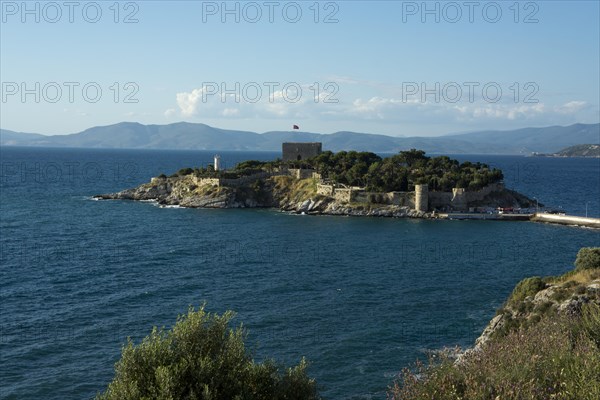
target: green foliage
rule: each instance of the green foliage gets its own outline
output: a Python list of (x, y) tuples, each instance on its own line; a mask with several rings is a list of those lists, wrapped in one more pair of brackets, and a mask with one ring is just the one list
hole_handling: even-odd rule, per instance
[(431, 359), (428, 367), (419, 362), (413, 370), (404, 369), (400, 377), (390, 389), (389, 398), (399, 400), (434, 399), (438, 400), (479, 399), (554, 399), (595, 400), (600, 398), (600, 350), (598, 346), (598, 337), (600, 330), (600, 308), (596, 304), (586, 307), (582, 318), (575, 319), (562, 315), (541, 317), (538, 323), (489, 342), (481, 350), (467, 355), (456, 365), (451, 358), (446, 357), (439, 361)]
[(593, 340), (598, 348), (600, 348), (600, 305), (593, 303), (589, 303), (582, 306), (582, 312), (581, 317), (582, 319), (581, 326), (586, 335), (592, 340)]
[(184, 176), (192, 174), (195, 171), (191, 168), (181, 168), (176, 174), (180, 176)]
[[(448, 357), (438, 360), (430, 359), (428, 366), (419, 361), (413, 370), (405, 369), (390, 389), (389, 398), (409, 400), (426, 399), (491, 399), (562, 399), (585, 400), (600, 399), (600, 297), (590, 295), (587, 303), (583, 304), (579, 314), (559, 313), (555, 302), (549, 301), (537, 305), (527, 299), (546, 287), (546, 282), (560, 285), (554, 287), (555, 292), (550, 299), (560, 302), (570, 296), (584, 293), (587, 285), (599, 276), (598, 269), (591, 270), (586, 267), (579, 271), (571, 271), (561, 276), (542, 279), (538, 277), (524, 279), (517, 284), (506, 305), (523, 314), (513, 314), (502, 308), (504, 322), (480, 349), (465, 354), (458, 364)], [(578, 254), (586, 266), (593, 265), (594, 249), (583, 249)]]
[(341, 151), (337, 153), (326, 151), (315, 157), (305, 160), (283, 162), (279, 160), (267, 162), (250, 160), (239, 163), (233, 169), (214, 171), (212, 166), (194, 169), (186, 168), (177, 172), (173, 177), (187, 175), (192, 173), (201, 178), (224, 178), (233, 179), (266, 171), (272, 171), (282, 167), (315, 169), (325, 178), (345, 185), (366, 187), (369, 191), (378, 192), (401, 191), (413, 191), (415, 184), (428, 184), (431, 191), (449, 191), (456, 187), (478, 190), (489, 184), (501, 181), (504, 177), (500, 170), (490, 168), (487, 164), (466, 162), (460, 163), (445, 156), (431, 158), (426, 156), (424, 151), (411, 149), (383, 159), (373, 152)]
[(462, 164), (445, 156), (431, 158), (427, 157), (423, 151), (412, 149), (384, 159), (373, 153), (367, 152), (345, 151), (334, 153), (328, 151), (303, 162), (309, 166), (316, 169), (324, 177), (339, 183), (354, 186), (364, 186), (371, 191), (381, 192), (414, 190), (414, 184), (428, 184), (431, 191), (449, 191), (455, 187), (463, 187), (472, 190), (477, 190), (485, 186), (502, 180), (503, 176), (501, 170), (491, 169), (487, 164), (466, 162)]
[(600, 269), (600, 247), (586, 247), (579, 250), (575, 263), (576, 271), (591, 269)]
[(228, 328), (234, 313), (228, 311), (221, 316), (207, 313), (202, 306), (196, 311), (191, 307), (187, 315), (180, 316), (175, 326), (169, 331), (155, 328), (139, 345), (134, 345), (130, 339), (123, 349), (121, 358), (115, 368), (115, 376), (105, 392), (97, 396), (98, 400), (171, 399), (201, 399), (206, 400), (257, 399), (317, 399), (316, 384), (306, 373), (307, 364), (304, 359), (296, 366), (282, 371), (271, 359), (259, 364), (254, 362), (243, 344), (247, 333), (241, 326), (235, 329)]
[(515, 304), (522, 301), (529, 296), (534, 296), (538, 292), (546, 287), (546, 285), (543, 280), (539, 277), (532, 277), (524, 279), (517, 284), (510, 297), (508, 301), (509, 304)]

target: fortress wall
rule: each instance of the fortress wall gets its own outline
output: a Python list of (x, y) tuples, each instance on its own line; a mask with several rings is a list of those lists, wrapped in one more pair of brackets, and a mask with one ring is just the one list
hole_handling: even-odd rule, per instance
[(442, 208), (450, 205), (452, 198), (452, 192), (429, 192), (429, 200), (431, 208)]
[(431, 208), (437, 208), (442, 209), (450, 206), (453, 210), (460, 211), (464, 211), (468, 210), (468, 205), (470, 202), (483, 200), (486, 196), (493, 192), (504, 190), (504, 185), (501, 183), (495, 183), (487, 186), (478, 191), (470, 191), (460, 188), (456, 188), (451, 192), (429, 192), (429, 204)]
[(466, 190), (463, 188), (452, 188), (452, 194), (451, 205), (452, 209), (460, 211), (468, 211), (467, 199), (466, 194)]
[(480, 201), (484, 199), (488, 195), (493, 192), (500, 191), (506, 189), (502, 183), (494, 183), (496, 184), (491, 184), (485, 187), (478, 191), (467, 191), (465, 195), (466, 195), (466, 201), (469, 202)]
[(341, 202), (345, 202), (347, 203), (352, 201), (353, 199), (353, 192), (355, 192), (351, 189), (340, 189), (336, 188), (333, 194), (334, 199)]
[(312, 178), (315, 173), (315, 169), (289, 169), (288, 172), (289, 175), (297, 179), (305, 179)]
[(195, 176), (193, 178), (194, 183), (199, 186), (203, 186), (207, 185), (214, 186), (220, 186), (221, 184), (221, 179), (217, 178), (199, 178)]
[(317, 194), (327, 196), (333, 196), (334, 190), (334, 186), (332, 185), (317, 184)]
[(390, 204), (401, 206), (405, 206), (409, 207), (414, 210), (415, 206), (415, 192), (390, 192), (386, 194)]
[(216, 186), (226, 186), (235, 187), (242, 186), (255, 181), (261, 179), (267, 178), (278, 174), (277, 173), (263, 172), (262, 172), (234, 179), (216, 178), (199, 178), (195, 176), (193, 177), (193, 181), (196, 185), (201, 186), (207, 185)]

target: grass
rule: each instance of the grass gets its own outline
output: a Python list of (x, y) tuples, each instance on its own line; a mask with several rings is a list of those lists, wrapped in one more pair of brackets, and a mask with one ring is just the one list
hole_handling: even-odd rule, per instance
[(547, 315), (540, 317), (537, 323), (510, 333), (505, 336), (489, 342), (479, 351), (466, 356), (460, 364), (455, 364), (451, 358), (446, 357), (439, 361), (430, 360), (430, 364), (417, 363), (413, 370), (405, 369), (390, 389), (389, 398), (397, 400), (430, 399), (442, 400), (475, 399), (553, 399), (596, 400), (600, 398), (600, 306), (591, 303), (583, 307), (582, 317)]
[[(412, 369), (405, 368), (402, 373), (389, 389), (388, 398), (398, 400), (433, 399), (437, 400), (456, 399), (494, 400), (507, 399), (554, 399), (595, 400), (600, 399), (600, 293), (587, 288), (591, 282), (600, 278), (600, 268), (588, 268), (597, 265), (596, 255), (597, 248), (585, 249), (586, 258), (578, 256), (579, 264), (575, 270), (558, 277), (531, 277), (519, 282), (498, 314), (503, 315), (503, 324), (492, 333), (489, 340), (474, 350), (464, 355), (458, 364), (450, 357), (429, 360), (428, 364), (418, 361)], [(576, 299), (580, 312), (558, 312), (559, 304), (570, 299)], [(535, 295), (546, 288), (552, 291), (545, 296), (533, 301)], [(587, 263), (582, 269), (581, 258)]]
[(289, 201), (300, 202), (313, 198), (313, 199), (317, 197), (317, 180), (312, 178), (298, 180), (289, 176), (276, 176), (271, 178), (275, 186), (275, 192), (279, 193)]

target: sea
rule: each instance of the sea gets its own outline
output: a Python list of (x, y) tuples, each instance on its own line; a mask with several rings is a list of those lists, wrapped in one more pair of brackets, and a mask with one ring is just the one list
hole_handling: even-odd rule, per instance
[[(152, 203), (125, 201), (94, 201), (92, 196), (134, 187), (162, 173), (171, 174), (182, 168), (205, 166), (212, 162), (214, 151), (121, 150), (4, 147), (0, 148), (0, 399), (89, 399), (104, 390), (114, 375), (114, 366), (128, 337), (137, 343), (156, 326), (168, 328), (192, 305), (213, 312), (236, 311), (234, 325), (242, 324), (248, 330), (247, 347), (257, 362), (271, 357), (283, 365), (296, 365), (303, 356), (310, 362), (309, 373), (317, 382), (325, 399), (385, 399), (387, 388), (402, 370), (443, 347), (470, 347), (519, 280), (525, 277), (555, 275), (571, 270), (579, 247), (600, 245), (599, 230), (528, 222), (456, 221), (296, 215), (269, 209), (207, 209), (163, 208)], [(473, 155), (460, 155), (453, 158), (487, 163), (504, 171), (506, 186), (570, 214), (600, 217), (600, 159)], [(226, 168), (246, 159), (273, 160), (280, 155), (274, 152), (219, 152)]]

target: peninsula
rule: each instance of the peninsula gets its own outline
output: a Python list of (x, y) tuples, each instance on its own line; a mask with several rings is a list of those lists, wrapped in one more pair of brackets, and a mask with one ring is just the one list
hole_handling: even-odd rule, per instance
[(543, 157), (579, 157), (596, 158), (600, 158), (600, 145), (596, 144), (579, 144), (581, 145), (576, 145), (565, 148), (555, 153), (548, 154), (542, 153), (533, 153), (534, 156)]
[(429, 218), (439, 218), (443, 213), (462, 212), (478, 213), (490, 217), (499, 210), (527, 213), (539, 204), (523, 195), (504, 187), (502, 172), (485, 164), (466, 162), (460, 163), (445, 156), (430, 158), (423, 151), (412, 149), (384, 159), (371, 152), (321, 152), (321, 143), (283, 143), (282, 158), (271, 162), (246, 161), (229, 170), (222, 170), (217, 155), (214, 165), (206, 168), (185, 168), (170, 176), (162, 175), (155, 177), (148, 183), (116, 193), (97, 195), (96, 199), (118, 199), (155, 201), (162, 205), (203, 208), (277, 208), (283, 211), (310, 214)]

